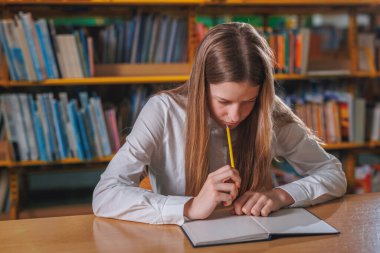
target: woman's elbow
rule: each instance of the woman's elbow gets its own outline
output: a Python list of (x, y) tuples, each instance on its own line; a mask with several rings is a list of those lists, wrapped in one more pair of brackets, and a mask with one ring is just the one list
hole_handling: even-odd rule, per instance
[(104, 217), (104, 210), (106, 207), (106, 205), (104, 199), (104, 194), (106, 190), (107, 189), (100, 189), (102, 188), (98, 184), (94, 190), (93, 194), (92, 203), (92, 208), (94, 215), (101, 217)]
[(336, 188), (337, 197), (340, 197), (344, 195), (347, 191), (347, 179), (345, 173), (342, 171), (339, 176), (340, 176), (338, 181), (337, 179), (337, 190)]

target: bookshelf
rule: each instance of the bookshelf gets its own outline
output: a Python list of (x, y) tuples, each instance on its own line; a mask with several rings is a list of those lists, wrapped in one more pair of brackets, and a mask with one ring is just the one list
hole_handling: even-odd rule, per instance
[[(98, 64), (94, 65), (95, 73), (92, 77), (76, 78), (47, 79), (39, 81), (12, 81), (8, 73), (8, 66), (3, 63), (1, 71), (0, 87), (10, 93), (14, 89), (20, 90), (44, 87), (55, 88), (94, 86), (104, 87), (108, 85), (135, 86), (150, 84), (175, 83), (179, 84), (187, 80), (194, 52), (197, 45), (196, 22), (196, 16), (206, 14), (216, 15), (234, 13), (244, 15), (254, 13), (263, 17), (265, 26), (267, 24), (269, 15), (295, 14), (299, 23), (303, 19), (303, 15), (307, 15), (315, 13), (344, 13), (349, 15), (348, 34), (348, 45), (350, 60), (350, 70), (349, 74), (333, 73), (311, 74), (277, 73), (274, 78), (279, 81), (300, 81), (312, 79), (354, 80), (363, 79), (375, 79), (380, 77), (380, 72), (358, 71), (357, 35), (357, 14), (361, 12), (373, 12), (372, 8), (380, 6), (377, 0), (333, 0), (329, 1), (295, 0), (274, 0), (270, 1), (256, 0), (186, 0), (182, 1), (172, 0), (138, 0), (39, 0), (35, 1), (19, 0), (2, 0), (0, 7), (2, 18), (12, 18), (14, 14), (20, 11), (30, 12), (37, 17), (55, 17), (80, 16), (87, 13), (102, 16), (123, 15), (130, 7), (147, 12), (159, 13), (163, 12), (174, 13), (178, 11), (186, 18), (186, 28), (188, 33), (187, 52), (187, 62), (173, 63), (145, 63), (133, 64), (129, 63), (117, 64)], [(0, 167), (9, 170), (11, 203), (10, 212), (10, 218), (17, 218), (19, 213), (19, 184), (19, 178), (24, 169), (35, 169), (42, 168), (49, 170), (56, 166), (82, 168), (86, 168), (89, 164), (101, 167), (111, 160), (112, 155), (88, 160), (82, 160), (75, 158), (68, 158), (56, 161), (0, 161)], [(323, 147), (327, 150), (340, 152), (345, 159), (345, 168), (349, 184), (349, 192), (355, 183), (355, 156), (362, 151), (369, 152), (379, 152), (380, 142), (355, 143), (351, 142), (343, 142), (341, 143), (327, 144)], [(79, 8), (79, 12), (69, 13), (72, 8)], [(5, 55), (2, 60), (5, 62)]]

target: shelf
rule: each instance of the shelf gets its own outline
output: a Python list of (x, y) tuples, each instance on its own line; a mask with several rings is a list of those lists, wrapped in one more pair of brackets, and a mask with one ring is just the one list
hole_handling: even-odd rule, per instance
[(368, 146), (372, 148), (380, 147), (380, 141), (373, 141), (369, 143)]
[[(71, 86), (76, 85), (116, 85), (129, 84), (152, 83), (180, 83), (184, 82), (188, 80), (188, 75), (173, 75), (169, 76), (139, 76), (117, 77), (101, 77), (79, 78), (48, 79), (44, 81), (37, 82), (29, 81), (0, 81), (0, 86), (7, 87), (7, 88), (14, 87), (39, 86), (63, 86), (67, 85)], [(359, 77), (366, 78), (370, 78), (379, 77), (380, 73), (375, 76), (365, 73), (356, 73), (358, 74), (347, 76), (346, 75), (338, 76), (327, 75), (321, 76), (313, 76), (293, 74), (275, 74), (274, 76), (275, 80), (306, 80), (312, 78), (327, 78), (331, 77), (352, 78)]]
[(353, 75), (357, 77), (372, 78), (379, 77), (380, 75), (380, 73), (378, 72), (373, 73), (369, 72), (357, 71), (359, 72), (354, 72)]
[(25, 81), (1, 81), (0, 86), (8, 87), (35, 86), (47, 86), (84, 85), (114, 85), (125, 84), (148, 83), (172, 83), (183, 82), (187, 80), (189, 76), (183, 75), (176, 75), (172, 76), (140, 76), (118, 77), (102, 77), (80, 78), (52, 79), (48, 79), (44, 81), (39, 82)]
[(364, 148), (370, 148), (368, 143), (358, 144), (360, 143), (352, 143), (346, 142), (348, 143), (343, 143), (327, 144), (322, 146), (327, 150), (338, 150), (347, 149)]
[(203, 4), (205, 0), (180, 0), (182, 1), (174, 0), (161, 0), (157, 1), (153, 0), (3, 0), (2, 3), (6, 5), (17, 5), (24, 4), (41, 5), (45, 4), (56, 5), (196, 5)]
[(375, 0), (322, 0), (318, 1), (312, 0), (269, 0), (271, 1), (263, 0), (220, 0), (218, 1), (209, 1), (209, 3), (215, 3), (227, 5), (262, 5), (260, 6), (267, 5), (274, 5), (278, 6), (279, 5), (283, 6), (288, 5), (308, 5), (312, 6), (335, 5), (354, 6), (356, 5), (360, 6), (367, 5), (374, 5), (379, 2)]
[(47, 166), (64, 165), (82, 164), (95, 163), (106, 163), (112, 160), (113, 155), (112, 155), (110, 156), (109, 156), (97, 158), (90, 160), (82, 160), (75, 158), (71, 158), (63, 160), (57, 161), (46, 162), (44, 161), (22, 161), (18, 162), (12, 161), (0, 161), (0, 167), (5, 167), (9, 168), (16, 167), (40, 166), (44, 166), (49, 165)]
[(115, 5), (119, 4), (130, 5), (162, 5), (166, 4), (175, 5), (201, 5), (206, 4), (241, 5), (279, 5), (283, 6), (290, 5), (309, 5), (313, 6), (328, 5), (360, 6), (367, 5), (374, 5), (379, 2), (375, 0), (322, 0), (318, 1), (312, 0), (269, 0), (271, 1), (263, 0), (156, 0), (158, 1), (152, 0), (3, 0), (2, 3), (10, 5), (23, 4), (31, 4), (36, 5), (49, 4), (60, 5), (58, 4), (67, 5)]
[(188, 79), (191, 69), (191, 65), (188, 63), (176, 63), (154, 64), (149, 64), (145, 63), (141, 64), (121, 64), (95, 64), (95, 77), (79, 78), (71, 78), (49, 79), (37, 82), (29, 81), (1, 81), (0, 85), (5, 87), (32, 86), (42, 86), (85, 85), (106, 85), (146, 83), (177, 83), (184, 82)]
[[(105, 157), (97, 158), (90, 160), (82, 160), (75, 158), (71, 158), (63, 160), (57, 161), (48, 162), (42, 161), (22, 161), (18, 162), (12, 161), (0, 161), (0, 167), (5, 167), (9, 168), (14, 167), (49, 166), (62, 165), (67, 165), (97, 163), (107, 163), (111, 161), (113, 155)], [(339, 150), (350, 149), (365, 148), (370, 149), (380, 147), (380, 142), (372, 142), (360, 144), (358, 143), (352, 143), (346, 142), (348, 143), (344, 143), (326, 144), (322, 146), (327, 150)]]
[[(38, 82), (28, 81), (10, 81), (0, 80), (0, 86), (11, 88), (10, 87), (40, 86), (44, 86), (87, 85), (116, 85), (129, 84), (152, 83), (181, 83), (187, 81), (189, 76), (184, 74), (179, 75), (156, 75), (146, 76), (142, 75), (136, 76), (115, 76), (99, 77), (77, 78), (72, 78), (50, 79)], [(380, 77), (380, 73), (373, 74), (366, 72), (355, 72), (354, 74), (348, 75), (312, 75), (290, 74), (275, 74), (274, 76), (275, 80), (305, 80), (315, 78), (373, 78)]]

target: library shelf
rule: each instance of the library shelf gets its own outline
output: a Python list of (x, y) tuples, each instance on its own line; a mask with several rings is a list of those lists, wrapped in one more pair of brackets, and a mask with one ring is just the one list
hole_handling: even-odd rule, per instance
[[(125, 76), (103, 77), (70, 78), (52, 79), (47, 79), (43, 81), (34, 82), (32, 81), (16, 81), (0, 80), (0, 86), (5, 87), (30, 87), (37, 86), (64, 86), (87, 85), (116, 85), (139, 84), (152, 83), (150, 84), (158, 83), (181, 83), (187, 81), (189, 77), (188, 75), (157, 75), (153, 76)], [(288, 74), (274, 74), (275, 80), (302, 80), (322, 78), (372, 78), (379, 77), (380, 74), (372, 75), (368, 73), (359, 73), (351, 75), (320, 75), (316, 76), (312, 75)]]
[(351, 149), (360, 148), (364, 148), (368, 147), (368, 144), (366, 143), (359, 143), (345, 142), (341, 142), (343, 143), (326, 144), (322, 146), (327, 150), (336, 150)]
[(189, 76), (183, 75), (176, 75), (172, 76), (140, 76), (118, 77), (101, 77), (79, 78), (50, 79), (38, 82), (26, 81), (4, 81), (0, 82), (0, 85), (4, 87), (14, 87), (37, 86), (63, 86), (86, 85), (122, 85), (126, 84), (149, 83), (174, 83), (183, 82), (187, 80)]
[(106, 163), (112, 160), (113, 155), (102, 157), (91, 159), (93, 160), (82, 160), (75, 158), (70, 158), (62, 160), (52, 161), (47, 162), (45, 161), (34, 161), (36, 160), (30, 161), (0, 161), (0, 167), (5, 167), (10, 168), (17, 167), (38, 166), (44, 166), (49, 165), (47, 166), (66, 165), (80, 164), (99, 163)]
[(116, 5), (120, 4), (125, 5), (164, 5), (162, 4), (171, 5), (196, 5), (203, 4), (206, 0), (180, 0), (182, 1), (174, 0), (161, 0), (157, 1), (153, 0), (3, 0), (2, 2), (3, 4), (14, 5), (28, 4), (37, 5), (47, 4), (56, 5)]
[(322, 0), (318, 1), (312, 0), (273, 0), (269, 1), (263, 0), (225, 0), (207, 1), (205, 2), (212, 3), (217, 3), (225, 5), (283, 5), (281, 6), (288, 5), (309, 5), (313, 6), (324, 5), (331, 5), (350, 6), (376, 5), (378, 2), (374, 0)]

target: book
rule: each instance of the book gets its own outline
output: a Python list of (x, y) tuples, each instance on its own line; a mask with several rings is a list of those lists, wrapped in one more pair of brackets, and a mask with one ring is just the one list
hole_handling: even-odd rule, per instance
[(270, 240), (277, 237), (286, 236), (320, 235), (327, 234), (337, 234), (340, 232), (327, 223), (303, 208), (291, 208), (287, 209), (282, 209), (269, 215), (268, 217), (261, 217), (241, 215), (242, 216), (232, 215), (228, 209), (222, 209), (216, 210), (207, 220), (197, 220), (185, 222), (182, 226), (182, 229), (187, 236), (194, 247), (227, 244), (243, 242), (248, 242)]

